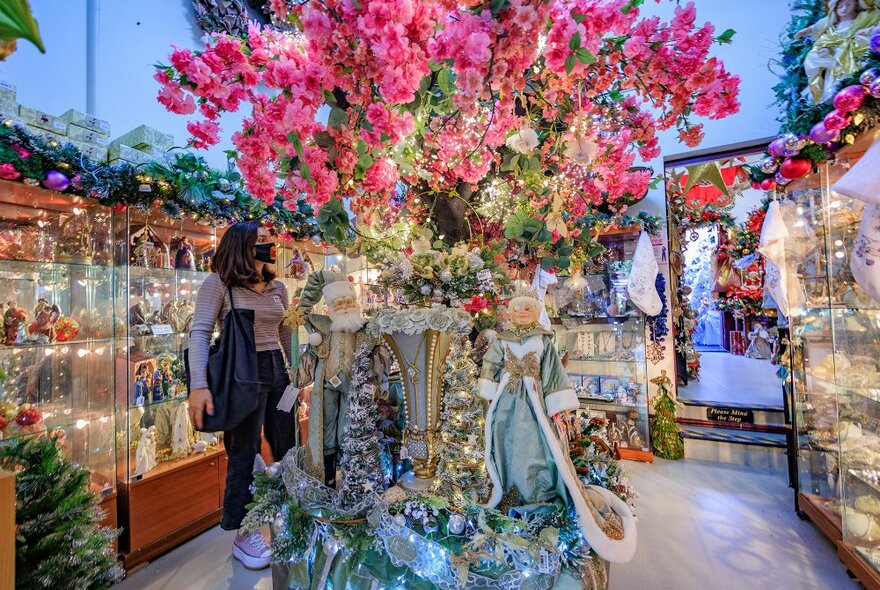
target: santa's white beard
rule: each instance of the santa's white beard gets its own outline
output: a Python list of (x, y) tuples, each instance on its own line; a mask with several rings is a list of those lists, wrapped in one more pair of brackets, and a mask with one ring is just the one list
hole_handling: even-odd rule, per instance
[(351, 310), (342, 313), (330, 312), (329, 316), (331, 320), (330, 332), (355, 332), (362, 328), (367, 321), (361, 316), (359, 311), (355, 310)]

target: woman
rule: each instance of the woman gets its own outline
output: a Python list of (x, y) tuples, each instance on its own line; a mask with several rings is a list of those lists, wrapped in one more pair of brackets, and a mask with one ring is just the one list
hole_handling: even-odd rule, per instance
[[(246, 511), (246, 505), (251, 502), (252, 473), (255, 459), (260, 450), (263, 427), (274, 458), (279, 461), (296, 443), (296, 411), (284, 412), (275, 409), (289, 382), (288, 370), (282, 350), (291, 358), (291, 330), (282, 324), (283, 314), (289, 303), (288, 293), (283, 283), (275, 279), (275, 245), (269, 231), (255, 221), (238, 223), (229, 228), (218, 245), (211, 266), (213, 271), (200, 287), (192, 322), (189, 355), (191, 371), (191, 390), (189, 396), (189, 412), (195, 427), (202, 428), (204, 412), (213, 413), (213, 398), (207, 387), (207, 366), (210, 342), (217, 323), (222, 327), (222, 321), (230, 309), (230, 291), (236, 309), (254, 309), (254, 333), (260, 383), (253, 393), (259, 397), (258, 409), (245, 419), (233, 430), (224, 433), (224, 443), (229, 459), (221, 525), (224, 530), (238, 530)], [(232, 552), (248, 569), (262, 569), (268, 566), (271, 552), (261, 534), (256, 533), (246, 536), (236, 534)]]

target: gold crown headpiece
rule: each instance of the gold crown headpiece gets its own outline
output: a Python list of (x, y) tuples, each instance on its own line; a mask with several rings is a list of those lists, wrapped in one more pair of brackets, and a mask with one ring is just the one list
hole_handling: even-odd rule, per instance
[(531, 298), (540, 301), (535, 291), (528, 287), (521, 287), (515, 291), (511, 297), (511, 300), (519, 298)]

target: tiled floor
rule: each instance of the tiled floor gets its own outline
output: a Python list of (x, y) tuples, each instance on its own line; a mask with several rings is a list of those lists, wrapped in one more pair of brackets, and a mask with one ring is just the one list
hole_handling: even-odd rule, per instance
[(690, 381), (689, 386), (677, 388), (679, 397), (685, 399), (719, 403), (732, 402), (762, 406), (783, 407), (781, 381), (775, 374), (777, 367), (771, 364), (769, 360), (759, 359), (752, 359), (723, 352), (703, 352), (701, 358), (700, 381)]
[[(811, 523), (799, 521), (792, 508), (792, 497), (783, 473), (751, 471), (735, 467), (695, 461), (671, 462), (658, 460), (653, 464), (627, 463), (638, 491), (639, 547), (633, 563), (611, 567), (611, 590), (723, 590), (795, 588), (802, 590), (857, 590), (858, 586), (849, 579), (834, 550)], [(248, 572), (229, 557), (231, 535), (217, 528), (207, 532), (137, 572), (117, 587), (121, 590), (269, 590), (272, 584), (267, 570), (261, 573)]]

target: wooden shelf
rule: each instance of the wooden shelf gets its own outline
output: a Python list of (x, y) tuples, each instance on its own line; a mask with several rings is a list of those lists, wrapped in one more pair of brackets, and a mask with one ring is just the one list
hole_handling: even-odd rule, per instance
[(653, 452), (618, 447), (617, 452), (620, 460), (631, 460), (643, 462), (653, 463), (654, 457)]
[(843, 542), (837, 542), (838, 557), (862, 585), (867, 590), (880, 590), (880, 575), (873, 565), (859, 554), (858, 549)]
[(11, 473), (0, 470), (0, 590), (13, 590), (15, 578), (15, 512), (16, 508), (15, 499), (15, 476)]

